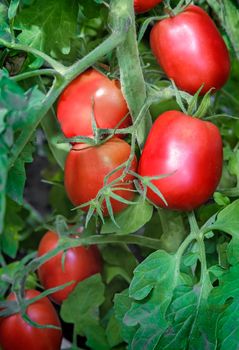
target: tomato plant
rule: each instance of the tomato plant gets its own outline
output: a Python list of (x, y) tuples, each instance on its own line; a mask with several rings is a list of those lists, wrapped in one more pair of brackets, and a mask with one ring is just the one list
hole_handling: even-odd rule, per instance
[[(63, 252), (59, 253), (51, 259), (39, 267), (38, 272), (39, 278), (42, 284), (45, 289), (53, 288), (72, 281), (75, 282), (65, 288), (50, 295), (51, 299), (57, 303), (60, 303), (67, 298), (69, 294), (79, 282), (92, 275), (101, 272), (101, 261), (100, 254), (96, 246), (91, 246), (87, 248), (81, 247), (72, 248), (66, 251), (63, 259)], [(38, 249), (38, 255), (39, 257), (54, 249), (58, 245), (59, 237), (56, 232), (48, 231), (41, 239)]]
[[(65, 185), (66, 191), (70, 199), (75, 206), (81, 205), (95, 199), (98, 193), (104, 186), (104, 180), (107, 175), (118, 167), (124, 164), (129, 159), (131, 148), (124, 140), (115, 137), (100, 145), (91, 147), (85, 144), (75, 144), (72, 148), (66, 160), (65, 169)], [(121, 211), (128, 205), (122, 200), (132, 200), (134, 196), (133, 176), (129, 174), (122, 179), (113, 184), (110, 193), (111, 197), (110, 201), (114, 214)], [(123, 174), (124, 167), (111, 174), (108, 180), (109, 185)], [(103, 214), (108, 215), (108, 209), (105, 200), (102, 204), (103, 206)], [(135, 172), (137, 165), (137, 161), (135, 157), (130, 167)], [(86, 206), (81, 208), (87, 211), (89, 206)], [(116, 195), (119, 196), (119, 199), (113, 197)], [(121, 196), (122, 201), (119, 200)]]
[[(220, 180), (222, 171), (222, 140), (218, 128), (210, 122), (202, 121), (177, 111), (167, 111), (158, 117), (151, 130), (142, 153), (139, 164), (139, 174), (143, 176), (149, 176), (166, 175), (165, 177), (157, 180), (153, 180), (153, 182), (161, 192), (166, 200), (169, 209), (188, 210), (192, 210), (199, 206), (208, 200), (215, 190)], [(150, 188), (147, 195), (151, 201), (160, 206), (165, 206), (162, 200)]]
[[(154, 350), (189, 350), (193, 349), (238, 350), (239, 252), (239, 122), (239, 38), (238, 34), (239, 6), (237, 1), (200, 0), (195, 7), (190, 0), (171, 1), (134, 0), (5, 0), (0, 2), (0, 346), (3, 350), (28, 349)], [(49, 300), (56, 302), (55, 310)], [(26, 289), (26, 300), (22, 297)]]
[(92, 122), (93, 118), (92, 113), (94, 116), (98, 128), (123, 128), (129, 126), (131, 122), (126, 102), (121, 91), (119, 81), (110, 79), (101, 73), (94, 69), (90, 69), (81, 74), (74, 80), (70, 83), (61, 95), (58, 101), (57, 110), (57, 116), (61, 126), (61, 128), (66, 137), (83, 136), (93, 136)]
[(153, 28), (150, 35), (150, 41), (151, 47), (158, 61), (169, 78), (174, 80), (177, 86), (181, 89), (193, 94), (203, 85), (201, 93), (205, 93), (211, 89), (220, 89), (226, 82), (229, 76), (230, 68), (230, 62), (228, 50), (217, 28), (212, 20), (204, 10), (197, 6), (191, 5), (177, 15), (158, 22)]
[[(45, 297), (29, 305), (26, 312), (32, 321), (40, 325), (50, 325), (61, 328), (60, 329), (46, 328), (37, 328), (26, 323), (26, 322), (22, 317), (20, 313), (17, 313), (2, 319), (0, 319), (0, 345), (3, 350), (8, 350), (17, 349), (21, 350), (25, 349), (48, 350), (55, 350), (60, 349), (62, 336), (61, 325), (56, 311), (50, 301)], [(40, 295), (40, 292), (33, 290), (26, 290), (25, 295), (26, 300), (30, 300)], [(12, 301), (16, 300), (15, 294), (11, 293), (6, 300)]]
[(157, 5), (163, 1), (161, 0), (134, 0), (134, 6), (136, 13), (141, 13), (146, 12), (153, 8)]

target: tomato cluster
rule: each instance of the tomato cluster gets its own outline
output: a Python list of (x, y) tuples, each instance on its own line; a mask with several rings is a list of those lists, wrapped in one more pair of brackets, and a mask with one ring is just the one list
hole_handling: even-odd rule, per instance
[[(97, 144), (90, 143), (73, 143), (65, 164), (65, 189), (72, 203), (76, 206), (81, 206), (82, 211), (88, 211), (91, 206), (96, 212), (100, 209), (102, 216), (121, 212), (134, 197), (135, 190), (134, 186), (135, 174), (141, 182), (143, 177), (154, 177), (152, 183), (162, 194), (167, 204), (151, 188), (147, 188), (147, 198), (157, 206), (177, 210), (193, 210), (208, 200), (218, 185), (222, 171), (222, 141), (218, 128), (210, 122), (201, 120), (181, 112), (172, 110), (159, 115), (148, 136), (138, 164), (129, 144), (118, 135), (109, 138), (104, 134)], [(151, 48), (166, 76), (174, 81), (178, 88), (193, 94), (201, 88), (200, 94), (204, 94), (212, 89), (220, 89), (227, 81), (230, 70), (230, 60), (226, 46), (217, 28), (206, 12), (197, 6), (191, 5), (181, 12), (155, 24), (150, 35)], [(85, 136), (93, 140), (95, 127), (103, 129), (117, 129), (129, 127), (132, 123), (127, 104), (122, 93), (119, 81), (111, 79), (91, 67), (70, 83), (60, 97), (57, 106), (57, 117), (65, 137)], [(71, 285), (51, 294), (51, 299), (59, 304), (66, 299), (77, 283), (94, 274), (102, 272), (102, 263), (99, 251), (96, 246), (72, 248), (59, 253), (39, 267), (38, 275), (42, 285), (46, 290), (73, 281)], [(5, 350), (11, 350), (15, 348), (14, 338), (21, 334), (17, 349), (33, 349), (40, 350), (60, 349), (61, 329), (27, 327), (21, 315), (18, 313), (0, 320), (0, 346)], [(49, 324), (60, 327), (60, 322), (53, 306), (47, 298), (43, 298), (28, 306), (27, 313), (32, 320), (42, 325)], [(56, 232), (48, 231), (41, 240), (38, 251), (40, 257), (57, 247), (60, 239)], [(135, 0), (134, 4), (136, 13), (148, 11), (163, 0), (142, 1)], [(28, 290), (25, 294), (27, 300), (39, 295), (38, 291)], [(11, 293), (8, 300), (15, 300), (15, 296)]]

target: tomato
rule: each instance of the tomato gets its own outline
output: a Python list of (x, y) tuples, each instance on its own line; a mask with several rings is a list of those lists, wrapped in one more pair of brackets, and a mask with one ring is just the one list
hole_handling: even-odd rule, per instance
[(157, 5), (163, 1), (161, 0), (134, 0), (134, 4), (135, 12), (138, 13), (142, 13), (148, 11), (153, 8)]
[[(64, 265), (62, 260), (63, 252), (59, 253), (48, 261), (41, 265), (38, 270), (38, 275), (41, 282), (45, 289), (53, 288), (71, 281), (75, 281), (71, 285), (66, 287), (62, 290), (56, 292), (50, 295), (50, 298), (57, 303), (60, 303), (65, 300), (79, 282), (97, 273), (101, 273), (102, 266), (100, 254), (96, 246), (84, 247), (80, 246), (75, 248), (71, 248), (66, 251)], [(38, 249), (38, 256), (41, 256), (57, 247), (59, 237), (56, 232), (48, 231), (41, 240)]]
[[(57, 109), (57, 116), (63, 132), (66, 137), (83, 136), (91, 137), (93, 135), (92, 124), (92, 115), (93, 111), (98, 128), (115, 128), (128, 113), (128, 108), (121, 91), (120, 84), (117, 80), (111, 80), (107, 77), (94, 69), (90, 69), (80, 75), (68, 85), (61, 95), (58, 102)], [(123, 128), (129, 126), (131, 123), (131, 119), (129, 115), (117, 128)]]
[[(70, 199), (75, 206), (78, 206), (95, 198), (99, 191), (103, 186), (104, 179), (106, 175), (123, 163), (126, 162), (129, 157), (131, 149), (129, 145), (123, 140), (116, 137), (113, 137), (103, 144), (97, 146), (91, 147), (85, 144), (75, 144), (69, 153), (65, 165), (65, 189)], [(123, 181), (121, 181), (115, 186), (122, 188), (113, 192), (127, 200), (131, 200), (134, 196), (132, 179), (135, 178), (131, 175), (127, 174)], [(121, 211), (128, 205), (114, 199), (110, 199), (113, 210), (116, 213)], [(110, 177), (109, 182), (111, 182), (117, 178), (122, 174), (123, 170), (120, 169)], [(134, 158), (130, 169), (136, 171), (137, 163), (136, 157)], [(103, 201), (103, 214), (107, 216), (108, 212), (105, 203)], [(85, 207), (81, 209), (87, 211), (89, 207)]]
[(201, 94), (205, 93), (212, 88), (219, 89), (225, 84), (229, 76), (230, 70), (230, 60), (227, 48), (217, 28), (212, 20), (204, 10), (197, 6), (191, 5), (178, 15), (163, 20), (157, 23), (153, 28), (150, 34), (150, 42), (152, 50), (158, 61), (168, 77), (174, 80), (176, 85), (181, 89), (193, 94), (204, 84)]
[[(40, 350), (56, 350), (60, 349), (62, 336), (62, 332), (61, 329), (37, 328), (26, 323), (20, 314), (16, 312), (16, 314), (6, 317), (0, 319), (0, 346), (2, 350), (25, 350), (29, 349)], [(47, 297), (41, 299), (28, 306), (27, 311), (27, 315), (35, 322), (42, 325), (53, 325), (61, 328), (61, 325), (55, 309)], [(31, 299), (41, 294), (35, 290), (27, 290), (25, 293), (25, 299)], [(6, 300), (16, 300), (15, 294), (11, 293)]]
[[(168, 204), (168, 208), (187, 211), (196, 208), (208, 200), (215, 190), (219, 182), (222, 171), (222, 140), (218, 128), (213, 124), (207, 121), (203, 121), (178, 111), (168, 111), (159, 116), (153, 125), (146, 141), (139, 164), (138, 172), (142, 176), (148, 176), (169, 175), (161, 179), (151, 181), (162, 193)], [(149, 188), (146, 195), (152, 202), (161, 207), (165, 207), (165, 205), (158, 195)]]

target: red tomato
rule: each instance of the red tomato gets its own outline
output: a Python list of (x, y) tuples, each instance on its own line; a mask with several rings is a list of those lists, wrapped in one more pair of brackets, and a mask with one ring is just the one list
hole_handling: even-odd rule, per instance
[[(218, 128), (210, 122), (200, 120), (177, 111), (168, 111), (159, 116), (153, 125), (147, 139), (139, 164), (138, 173), (143, 176), (154, 176), (170, 174), (168, 177), (151, 181), (162, 193), (168, 204), (168, 209), (187, 210), (191, 210), (199, 206), (208, 200), (215, 190), (219, 182), (222, 171), (222, 140)], [(156, 193), (148, 188), (147, 195), (152, 202), (161, 207), (165, 207), (164, 203)]]
[(219, 32), (214, 23), (207, 13), (199, 7), (191, 5), (178, 15), (163, 20), (157, 23), (153, 28), (150, 35), (150, 41), (152, 50), (161, 66), (169, 78), (174, 80), (177, 86), (181, 89), (193, 94), (204, 84), (201, 94), (205, 93), (212, 88), (219, 89), (225, 84), (229, 76), (230, 70), (230, 60), (227, 48)]
[[(87, 136), (91, 137), (93, 135), (92, 124), (92, 116), (93, 110), (97, 125), (100, 128), (115, 128), (120, 121), (129, 113), (128, 108), (121, 91), (120, 84), (117, 80), (111, 80), (99, 72), (93, 69), (90, 69), (80, 75), (73, 81), (69, 84), (60, 97), (58, 102), (57, 111), (57, 116), (63, 132), (66, 137), (83, 136)], [(129, 115), (120, 125), (118, 128), (123, 128), (129, 126), (131, 123), (131, 119)]]
[[(60, 349), (62, 336), (62, 332), (61, 330), (45, 328), (40, 329), (30, 325), (25, 322), (19, 313), (6, 317), (0, 319), (0, 346), (2, 350), (55, 350)], [(47, 297), (41, 299), (28, 306), (27, 311), (27, 315), (35, 322), (42, 325), (53, 325), (61, 328), (61, 325), (58, 316), (53, 306)], [(26, 290), (25, 295), (26, 299), (32, 299), (40, 294), (37, 290)], [(16, 300), (16, 296), (12, 293), (8, 296), (7, 300)]]
[(134, 0), (134, 4), (135, 12), (138, 13), (142, 13), (148, 11), (153, 8), (157, 5), (163, 1), (164, 0)]
[[(103, 186), (103, 182), (106, 175), (123, 163), (129, 158), (131, 147), (123, 140), (115, 137), (98, 146), (91, 147), (85, 144), (75, 144), (67, 157), (65, 165), (65, 186), (67, 194), (74, 205), (77, 206), (87, 202), (95, 198), (99, 191)], [(132, 181), (134, 177), (132, 175), (128, 175), (115, 187), (121, 187), (122, 189), (113, 191), (118, 195), (128, 200), (132, 199), (134, 195), (132, 191), (134, 187)], [(114, 199), (110, 199), (113, 210), (116, 213), (121, 211), (128, 205)], [(123, 170), (119, 170), (111, 176), (109, 182), (111, 182), (117, 178), (122, 174)], [(136, 170), (137, 162), (135, 157), (131, 166), (131, 170)], [(103, 214), (105, 215), (109, 214), (104, 203), (103, 204)], [(81, 209), (87, 211), (89, 207), (85, 207)]]
[[(39, 267), (38, 272), (39, 278), (45, 289), (53, 288), (71, 281), (75, 281), (74, 283), (60, 291), (58, 291), (50, 295), (51, 299), (57, 303), (61, 303), (72, 291), (79, 282), (97, 273), (101, 272), (102, 266), (100, 254), (96, 246), (84, 247), (80, 246), (78, 247), (68, 249), (65, 255), (64, 265), (62, 265), (62, 258), (63, 252), (59, 253), (51, 259)], [(38, 256), (41, 256), (57, 247), (59, 237), (56, 232), (48, 231), (41, 240), (38, 249)]]

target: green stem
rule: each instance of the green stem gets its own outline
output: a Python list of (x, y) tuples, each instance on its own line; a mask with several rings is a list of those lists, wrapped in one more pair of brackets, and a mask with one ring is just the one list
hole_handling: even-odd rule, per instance
[(97, 47), (82, 59), (77, 62), (67, 69), (65, 76), (68, 81), (72, 80), (85, 70), (87, 68), (91, 66), (101, 58), (105, 55), (111, 51), (116, 47), (123, 41), (124, 41), (126, 33), (122, 30), (121, 32), (113, 32), (102, 44)]
[(64, 84), (59, 84), (57, 80), (55, 80), (53, 85), (52, 88), (51, 88), (43, 101), (37, 117), (33, 124), (28, 128), (23, 130), (18, 138), (15, 143), (9, 160), (9, 169), (13, 166), (15, 162), (18, 158), (26, 145), (30, 140), (33, 134), (40, 122), (51, 106), (56, 100), (59, 95), (63, 89)]
[(193, 211), (188, 213), (188, 218), (190, 226), (191, 232), (198, 233), (199, 229), (196, 219), (194, 212)]
[(17, 82), (26, 79), (31, 78), (37, 76), (43, 75), (48, 76), (58, 76), (59, 74), (58, 72), (53, 69), (38, 69), (40, 70), (31, 71), (20, 74), (12, 77), (11, 79)]
[[(130, 27), (125, 40), (122, 44), (117, 47), (117, 56), (120, 69), (120, 79), (123, 93), (126, 99), (132, 119), (135, 120), (146, 101), (146, 88), (140, 62), (137, 41), (133, 5), (132, 1), (113, 0), (111, 6), (111, 11), (112, 25), (117, 26), (117, 14), (120, 13), (125, 16), (130, 15)], [(138, 143), (141, 149), (145, 142), (148, 133), (152, 124), (150, 113), (146, 111), (144, 118), (141, 122), (139, 127), (136, 131)]]

